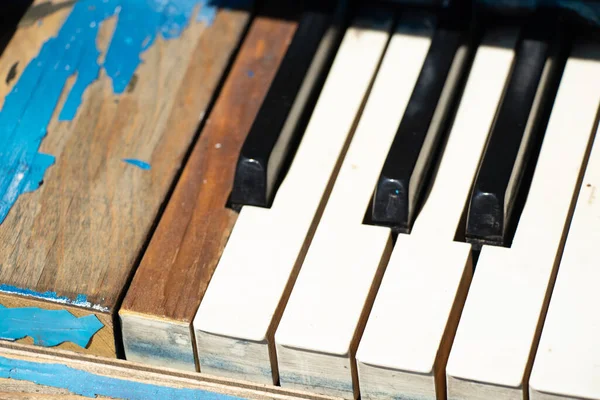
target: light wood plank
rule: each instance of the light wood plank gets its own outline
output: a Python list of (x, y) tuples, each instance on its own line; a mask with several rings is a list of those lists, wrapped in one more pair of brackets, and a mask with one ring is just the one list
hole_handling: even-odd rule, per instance
[(596, 115), (600, 98), (600, 64), (595, 60), (584, 60), (580, 58), (590, 54), (598, 55), (598, 46), (576, 43), (566, 65), (547, 128), (526, 203), (510, 248), (483, 246), (457, 331), (447, 368), (448, 393), (450, 399), (521, 399), (527, 397), (528, 387), (527, 382), (539, 336), (574, 204), (596, 122)]
[(430, 45), (435, 22), (431, 16), (409, 15), (402, 18), (390, 41), (355, 133), (336, 180), (326, 207), (293, 289), (275, 336), (281, 385), (330, 395), (352, 398), (359, 396), (354, 355), (364, 322), (392, 248), (390, 228), (370, 226), (362, 223), (382, 167), (418, 78)]
[(362, 396), (367, 399), (380, 399), (398, 397), (425, 399), (444, 399), (446, 392), (444, 377), (444, 369), (462, 306), (464, 302), (472, 274), (471, 245), (454, 241), (478, 166), (513, 62), (518, 31), (512, 28), (488, 31), (482, 43), (477, 50), (451, 131), (429, 194), (415, 222), (412, 232), (398, 237), (357, 352), (358, 369)]
[[(167, 40), (160, 38), (142, 55), (143, 60), (127, 90), (121, 95), (114, 95), (111, 80), (104, 71), (86, 90), (76, 117), (72, 122), (58, 122), (56, 110), (39, 151), (56, 157), (55, 164), (48, 169), (40, 188), (19, 198), (0, 227), (0, 283), (41, 293), (50, 291), (72, 300), (83, 294), (89, 304), (86, 311), (96, 313), (105, 326), (96, 334), (106, 338), (112, 337), (115, 308), (172, 182), (234, 49), (239, 41), (249, 17), (248, 11), (220, 9), (210, 27), (206, 22), (197, 22), (194, 16), (179, 38)], [(23, 68), (39, 51), (45, 41), (58, 32), (72, 8), (66, 7), (18, 30), (0, 60), (0, 76), (5, 76), (17, 61), (19, 66), (16, 78), (8, 85), (0, 84), (0, 104), (18, 80)], [(71, 350), (106, 355), (115, 355), (115, 340), (93, 341), (86, 349), (72, 346)], [(103, 53), (112, 36), (116, 21), (114, 17), (101, 24), (97, 41), (98, 47)], [(1, 303), (18, 302), (20, 306), (41, 304), (29, 297), (7, 294)], [(126, 157), (147, 161), (152, 168), (144, 170), (123, 162)], [(61, 305), (76, 314), (80, 308)], [(14, 296), (20, 299), (7, 301), (6, 296)], [(44, 2), (36, 1), (34, 7)]]
[[(194, 321), (201, 371), (265, 383), (277, 382), (278, 376), (273, 336), (288, 295), (311, 239), (338, 168), (338, 164), (343, 155), (387, 41), (391, 21), (387, 19), (364, 22), (361, 27), (351, 26), (346, 33), (290, 169), (276, 194), (272, 207), (267, 209), (244, 205)], [(368, 29), (374, 24), (380, 30)]]

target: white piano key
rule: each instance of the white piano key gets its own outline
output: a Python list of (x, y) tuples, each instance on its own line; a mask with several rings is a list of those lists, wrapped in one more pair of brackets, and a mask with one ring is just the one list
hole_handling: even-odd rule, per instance
[[(596, 137), (583, 179), (560, 265), (529, 382), (530, 400), (571, 399), (600, 399), (600, 313), (598, 309), (600, 304), (600, 292), (597, 287), (600, 280), (600, 269), (598, 265), (600, 236), (600, 204), (597, 191), (600, 186), (600, 138), (596, 130)], [(589, 47), (589, 56), (600, 60), (600, 46)], [(589, 89), (598, 101), (598, 81)], [(596, 66), (595, 80), (600, 81), (598, 77), (598, 66)], [(600, 61), (589, 61), (599, 65)]]
[(358, 389), (352, 380), (355, 373), (354, 354), (364, 315), (369, 309), (392, 247), (390, 228), (363, 225), (363, 220), (385, 159), (392, 143), (430, 46), (434, 20), (406, 16), (400, 22), (390, 42), (363, 113), (320, 222), (275, 335), (281, 386), (306, 390), (327, 395), (351, 398), (357, 397)]
[(591, 139), (600, 97), (600, 61), (577, 58), (590, 52), (587, 45), (577, 44), (566, 64), (545, 135), (526, 203), (510, 248), (483, 246), (447, 365), (447, 385), (450, 399), (521, 399), (527, 396), (527, 379), (531, 366), (553, 279), (561, 253), (574, 199)]
[(502, 29), (487, 33), (482, 44), (477, 50), (464, 92), (431, 190), (417, 218), (410, 234), (399, 234), (357, 352), (358, 370), (362, 399), (440, 399), (445, 397), (444, 369), (459, 315), (466, 296), (472, 273), (471, 245), (454, 241), (478, 166), (515, 56), (515, 48), (518, 32), (514, 29)]
[(370, 19), (362, 17), (347, 30), (291, 167), (276, 194), (272, 207), (268, 209), (249, 206), (243, 207), (212, 279), (194, 320), (194, 326), (201, 372), (269, 384), (278, 382), (278, 375), (273, 336), (292, 284), (302, 262), (342, 157), (388, 41), (392, 22), (390, 17)]

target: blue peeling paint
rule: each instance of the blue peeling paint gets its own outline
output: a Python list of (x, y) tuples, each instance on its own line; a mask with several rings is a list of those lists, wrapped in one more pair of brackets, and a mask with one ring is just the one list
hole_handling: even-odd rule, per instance
[(151, 168), (150, 164), (146, 162), (140, 160), (134, 159), (123, 159), (122, 161), (135, 166), (144, 170), (150, 170)]
[[(76, 115), (87, 87), (98, 78), (102, 67), (112, 82), (115, 94), (123, 94), (141, 61), (141, 54), (151, 46), (159, 35), (166, 39), (178, 38), (187, 26), (196, 7), (201, 5), (197, 20), (211, 24), (222, 2), (206, 0), (79, 0), (74, 6), (57, 35), (46, 42), (37, 56), (27, 66), (11, 91), (6, 97), (0, 116), (0, 224), (4, 221), (9, 211), (21, 194), (35, 190), (40, 186), (46, 171), (56, 161), (52, 155), (43, 154), (38, 151), (63, 90), (69, 78), (76, 77), (58, 117), (62, 121), (71, 121)], [(102, 66), (98, 65), (99, 52), (95, 44), (101, 23), (111, 17), (117, 17), (117, 23)]]
[(48, 292), (37, 292), (29, 289), (19, 288), (18, 287), (5, 284), (0, 284), (0, 292), (15, 294), (22, 296), (29, 297), (46, 300), (58, 303), (62, 303), (75, 306), (88, 307), (92, 306), (88, 301), (86, 295), (81, 294), (77, 295), (74, 300), (67, 297), (62, 296), (58, 296), (56, 292), (46, 291)]
[(217, 8), (214, 4), (214, 1), (206, 0), (200, 0), (200, 9), (197, 16), (197, 21), (206, 23), (209, 27), (213, 23), (215, 18), (216, 18)]
[(218, 9), (249, 9), (253, 2), (252, 0), (201, 0), (197, 2), (200, 6), (200, 9), (197, 15), (196, 20), (199, 22), (204, 22), (207, 26), (211, 26), (215, 19), (217, 14)]
[(0, 339), (10, 340), (12, 341), (21, 339), (27, 336), (33, 338), (34, 344), (46, 347), (53, 347), (65, 342), (72, 342), (85, 349), (91, 339), (103, 326), (95, 315), (90, 315), (78, 318), (66, 310), (48, 310), (34, 307), (22, 308), (6, 308), (0, 304)]
[(100, 396), (133, 400), (159, 399), (164, 400), (236, 400), (242, 398), (200, 390), (195, 390), (187, 388), (175, 388), (108, 377), (72, 368), (62, 364), (52, 363), (43, 363), (0, 357), (0, 378), (33, 382), (37, 384), (57, 388), (65, 389), (74, 394), (92, 398)]

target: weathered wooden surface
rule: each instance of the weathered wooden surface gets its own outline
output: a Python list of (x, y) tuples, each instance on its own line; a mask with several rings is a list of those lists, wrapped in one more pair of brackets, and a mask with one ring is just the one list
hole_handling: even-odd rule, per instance
[[(112, 337), (112, 314), (171, 184), (235, 48), (238, 44), (249, 18), (249, 11), (220, 9), (212, 23), (198, 22), (194, 17), (179, 38), (167, 40), (160, 37), (141, 56), (142, 60), (127, 90), (121, 95), (114, 95), (111, 80), (102, 69), (99, 78), (86, 89), (76, 117), (71, 122), (58, 122), (57, 115), (65, 96), (64, 91), (39, 152), (54, 155), (56, 162), (47, 170), (40, 188), (19, 198), (0, 227), (0, 283), (37, 292), (49, 291), (70, 299), (85, 295), (93, 310), (105, 324), (103, 337)], [(15, 77), (7, 85), (4, 79), (0, 79), (0, 106), (30, 60), (37, 55), (44, 42), (57, 33), (70, 11), (70, 7), (59, 8), (32, 24), (22, 24), (0, 58), (0, 77), (6, 77), (17, 65)], [(102, 57), (113, 33), (116, 21), (114, 16), (102, 24), (96, 41)], [(107, 341), (87, 349), (91, 354), (114, 355), (114, 342)], [(12, 294), (1, 297), (0, 305), (43, 305), (26, 296), (16, 300), (7, 300)], [(142, 159), (152, 165), (148, 171), (123, 162), (126, 158)], [(32, 7), (44, 3), (39, 0)]]
[[(170, 398), (228, 400), (233, 396), (250, 399), (307, 400), (333, 400), (333, 398), (274, 386), (266, 386), (240, 381), (231, 380), (198, 373), (189, 373), (163, 368), (156, 368), (130, 362), (86, 355), (76, 355), (72, 353), (54, 349), (30, 348), (24, 345), (1, 343), (0, 348), (0, 374), (13, 373), (10, 379), (0, 378), (0, 398), (19, 399), (72, 398), (63, 396), (72, 395), (73, 400), (83, 393), (88, 397), (104, 398), (116, 388), (128, 388), (127, 398), (132, 399), (161, 398)], [(173, 397), (148, 397), (148, 387), (160, 388)], [(68, 384), (70, 378), (82, 375), (87, 376), (75, 385)], [(97, 386), (98, 377), (110, 384)], [(39, 384), (42, 380), (47, 384)]]
[(297, 27), (297, 21), (259, 17), (254, 20), (221, 93), (211, 113), (135, 276), (119, 313), (123, 324), (123, 335), (127, 359), (195, 371), (193, 343), (191, 324), (238, 214), (225, 206), (232, 187), (236, 162), (243, 143)]

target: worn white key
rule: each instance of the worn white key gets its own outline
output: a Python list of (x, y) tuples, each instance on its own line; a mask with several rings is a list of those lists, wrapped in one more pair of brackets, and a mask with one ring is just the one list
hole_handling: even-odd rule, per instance
[(352, 398), (358, 395), (358, 388), (353, 384), (354, 354), (362, 316), (368, 310), (392, 247), (390, 229), (362, 224), (368, 206), (382, 167), (411, 95), (430, 45), (434, 21), (406, 17), (407, 21), (401, 20), (390, 42), (372, 90), (326, 207), (295, 285), (275, 336), (279, 366), (281, 385), (334, 396)]
[(549, 295), (549, 289), (560, 258), (573, 203), (594, 128), (600, 96), (600, 63), (595, 60), (584, 60), (577, 57), (587, 53), (588, 45), (577, 44), (566, 64), (545, 135), (526, 203), (510, 248), (483, 246), (447, 365), (448, 394), (450, 399), (524, 399), (527, 394), (526, 378), (530, 371), (533, 355)]
[(358, 370), (362, 399), (442, 399), (445, 393), (444, 370), (457, 319), (465, 299), (472, 273), (471, 245), (454, 240), (487, 139), (511, 69), (518, 32), (512, 28), (488, 32), (477, 50), (464, 92), (431, 190), (410, 234), (399, 234), (357, 352)]
[(300, 267), (336, 173), (336, 168), (342, 157), (388, 41), (391, 18), (366, 19), (362, 17), (346, 32), (292, 165), (276, 194), (272, 207), (268, 209), (249, 206), (243, 207), (221, 259), (194, 320), (194, 326), (201, 372), (264, 383), (278, 382), (278, 375), (273, 335), (294, 279)]
[[(596, 137), (583, 179), (560, 265), (529, 382), (530, 400), (571, 399), (600, 399), (600, 291), (598, 287), (600, 280), (600, 270), (598, 262), (600, 254), (600, 206), (598, 190), (600, 186), (600, 138), (596, 130)], [(596, 72), (587, 78), (600, 81), (600, 46), (596, 45), (587, 47), (588, 54), (592, 59), (588, 62), (596, 65)], [(598, 82), (588, 90), (598, 90)], [(596, 102), (600, 100), (596, 91)]]

